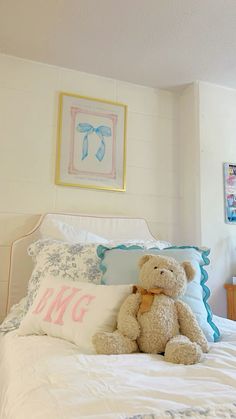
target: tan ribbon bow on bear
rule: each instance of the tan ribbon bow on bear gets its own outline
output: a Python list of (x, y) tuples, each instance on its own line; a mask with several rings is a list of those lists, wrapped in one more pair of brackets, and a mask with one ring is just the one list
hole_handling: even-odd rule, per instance
[(136, 286), (133, 286), (133, 293), (139, 292), (140, 293), (142, 298), (141, 303), (139, 309), (139, 313), (142, 314), (149, 311), (152, 305), (154, 298), (154, 296), (163, 293), (163, 289), (161, 288), (155, 288), (147, 290), (145, 288), (138, 286), (134, 285)]

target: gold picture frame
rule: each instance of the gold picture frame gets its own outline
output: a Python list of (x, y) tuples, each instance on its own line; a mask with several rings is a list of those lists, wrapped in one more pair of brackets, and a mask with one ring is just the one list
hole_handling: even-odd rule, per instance
[(120, 103), (63, 92), (59, 93), (59, 106), (58, 127), (57, 150), (55, 183), (58, 185), (102, 190), (117, 191), (122, 192), (126, 190), (126, 135), (127, 105)]

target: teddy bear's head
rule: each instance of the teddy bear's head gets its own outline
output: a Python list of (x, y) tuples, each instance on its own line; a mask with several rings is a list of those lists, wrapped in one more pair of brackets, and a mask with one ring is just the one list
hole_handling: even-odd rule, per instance
[(174, 298), (184, 295), (186, 289), (187, 283), (191, 281), (194, 277), (195, 272), (190, 262), (186, 262), (180, 263), (173, 258), (164, 256), (154, 255), (147, 254), (147, 255), (142, 256), (139, 262), (140, 271), (139, 280), (142, 287), (149, 291), (152, 290), (157, 290), (159, 289), (162, 293)]

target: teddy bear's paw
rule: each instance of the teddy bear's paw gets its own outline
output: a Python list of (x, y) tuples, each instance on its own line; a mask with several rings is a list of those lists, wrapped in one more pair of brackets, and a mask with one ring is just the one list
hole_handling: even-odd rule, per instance
[(199, 342), (199, 344), (201, 348), (204, 353), (208, 353), (209, 351), (209, 345), (206, 339), (205, 339), (201, 342)]
[(109, 355), (114, 354), (127, 354), (137, 352), (138, 348), (137, 343), (124, 336), (117, 331), (111, 333), (104, 332), (102, 333), (98, 333), (94, 335), (92, 340), (96, 350), (97, 354), (105, 354)]
[(202, 355), (202, 351), (199, 345), (190, 341), (187, 337), (179, 335), (168, 342), (166, 346), (165, 355), (165, 360), (172, 363), (190, 365), (200, 362)]
[(123, 321), (122, 325), (118, 325), (120, 326), (118, 327), (121, 333), (128, 338), (134, 341), (135, 340), (139, 337), (140, 333), (140, 328), (139, 324), (136, 319), (130, 316), (129, 316), (126, 321)]

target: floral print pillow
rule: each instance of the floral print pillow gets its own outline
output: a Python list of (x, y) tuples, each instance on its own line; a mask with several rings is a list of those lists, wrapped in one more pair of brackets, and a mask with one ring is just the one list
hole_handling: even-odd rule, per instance
[(10, 312), (1, 324), (0, 327), (0, 335), (7, 333), (18, 328), (22, 320), (26, 313), (26, 297), (24, 297), (24, 298), (20, 300), (20, 302), (12, 306)]
[(90, 282), (96, 284), (100, 284), (102, 274), (99, 267), (100, 261), (97, 255), (97, 244), (84, 244), (78, 243), (72, 244), (49, 239), (39, 240), (30, 245), (28, 249), (28, 253), (33, 259), (35, 266), (28, 284), (28, 288), (27, 297), (21, 300), (19, 304), (15, 305), (0, 327), (0, 334), (13, 330), (18, 328), (23, 318), (32, 304), (37, 294), (39, 288), (44, 278), (49, 276), (58, 280), (67, 280), (83, 282)]

